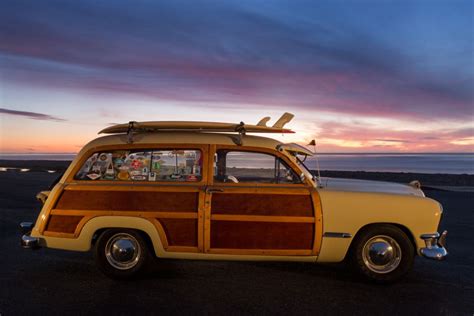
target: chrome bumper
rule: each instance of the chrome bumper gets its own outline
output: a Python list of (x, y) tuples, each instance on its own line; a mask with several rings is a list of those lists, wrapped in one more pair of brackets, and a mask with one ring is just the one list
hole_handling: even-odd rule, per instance
[(448, 253), (445, 247), (446, 243), (447, 231), (445, 231), (440, 235), (439, 233), (429, 234), (424, 234), (419, 237), (425, 241), (426, 247), (420, 250), (422, 256), (426, 258), (441, 261), (439, 260), (444, 260)]
[(39, 238), (33, 237), (30, 236), (32, 228), (33, 228), (34, 224), (30, 222), (23, 222), (21, 223), (20, 224), (20, 229), (23, 235), (22, 234), (21, 241), (21, 245), (23, 248), (30, 249), (36, 249), (40, 248), (39, 242)]

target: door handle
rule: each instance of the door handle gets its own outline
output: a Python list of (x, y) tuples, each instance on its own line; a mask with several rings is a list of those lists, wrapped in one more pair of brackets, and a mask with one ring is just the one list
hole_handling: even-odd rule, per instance
[(223, 189), (215, 188), (206, 188), (205, 192), (208, 194), (216, 193), (220, 193), (225, 191)]

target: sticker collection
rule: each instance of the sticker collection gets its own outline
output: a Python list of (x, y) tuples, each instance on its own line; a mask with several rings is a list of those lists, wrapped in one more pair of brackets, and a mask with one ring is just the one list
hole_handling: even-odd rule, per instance
[(76, 179), (85, 180), (110, 180), (133, 181), (187, 181), (191, 182), (200, 181), (202, 164), (201, 152), (197, 150), (161, 150), (159, 151), (116, 151), (105, 153), (97, 153), (92, 155), (85, 163), (76, 176)]

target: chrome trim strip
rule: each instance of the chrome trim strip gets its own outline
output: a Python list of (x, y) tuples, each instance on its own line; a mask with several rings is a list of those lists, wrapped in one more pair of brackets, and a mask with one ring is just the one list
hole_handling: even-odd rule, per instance
[(323, 237), (336, 238), (350, 238), (353, 236), (349, 233), (333, 232), (325, 232), (323, 236)]

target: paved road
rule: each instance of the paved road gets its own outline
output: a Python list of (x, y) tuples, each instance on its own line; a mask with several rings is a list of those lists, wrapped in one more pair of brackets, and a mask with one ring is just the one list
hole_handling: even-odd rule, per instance
[(415, 314), (474, 315), (474, 198), (472, 193), (432, 191), (426, 193), (444, 204), (446, 211), (443, 226), (450, 231), (448, 242), (450, 253), (449, 260), (439, 263), (417, 258), (413, 272), (401, 282), (387, 286), (376, 285), (366, 282), (351, 274), (344, 265), (316, 265), (305, 263), (262, 263), (183, 261), (162, 261), (155, 271), (142, 280), (123, 282), (106, 279), (94, 266), (92, 254), (68, 252), (45, 249), (34, 251), (23, 250), (19, 247), (17, 225), (22, 220), (33, 219), (39, 207), (33, 197), (36, 192), (45, 188), (55, 175), (40, 173), (18, 174), (11, 172), (0, 173), (0, 263), (0, 315), (77, 313), (84, 314), (106, 313), (123, 314), (139, 313), (152, 314), (284, 314)]

